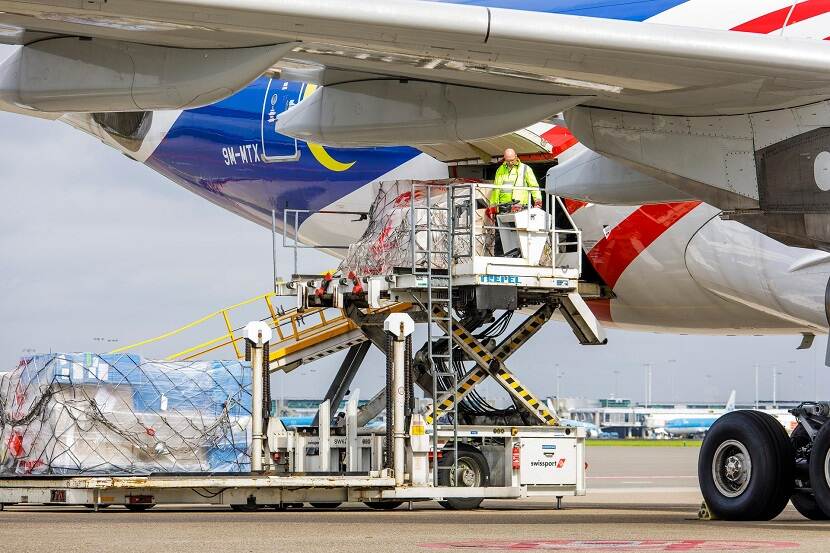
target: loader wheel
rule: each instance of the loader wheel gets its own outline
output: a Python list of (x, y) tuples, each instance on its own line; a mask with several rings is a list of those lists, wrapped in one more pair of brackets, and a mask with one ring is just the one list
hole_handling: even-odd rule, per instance
[[(454, 463), (454, 453), (452, 444), (448, 444), (443, 451), (443, 456), (439, 463), (438, 481), (440, 486), (475, 487), (484, 487), (489, 486), (490, 477), (489, 466), (485, 457), (477, 448), (467, 444), (458, 444), (458, 462)], [(438, 503), (445, 508), (452, 510), (470, 510), (478, 508), (482, 502), (484, 498), (449, 498)], [(457, 466), (457, 472), (453, 469), (454, 464)]]
[(260, 505), (253, 503), (248, 503), (244, 504), (233, 504), (229, 506), (233, 511), (242, 512), (253, 512), (258, 510), (264, 507), (264, 505)]
[(311, 502), (310, 505), (315, 508), (320, 509), (335, 509), (340, 506), (343, 502), (330, 502), (332, 503), (324, 502)]
[(130, 511), (137, 512), (146, 511), (154, 507), (154, 504), (146, 503), (142, 503), (140, 504), (129, 504), (123, 505)]
[(820, 510), (825, 514), (830, 515), (830, 424), (826, 423), (819, 431), (814, 441), (810, 457), (809, 467), (810, 483), (814, 493), (816, 502)]
[(764, 413), (744, 410), (731, 412), (718, 419), (711, 427), (702, 445), (698, 466), (698, 475), (702, 494), (713, 515), (723, 520), (771, 520), (783, 511), (792, 493), (794, 485), (794, 451), (788, 435), (780, 423), (772, 417)]
[(376, 510), (393, 510), (397, 508), (404, 503), (402, 501), (369, 501), (363, 503), (370, 508)]

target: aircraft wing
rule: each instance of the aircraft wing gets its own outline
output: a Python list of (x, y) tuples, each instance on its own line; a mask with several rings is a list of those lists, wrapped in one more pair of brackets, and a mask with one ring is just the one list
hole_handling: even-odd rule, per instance
[(296, 72), (299, 68), (326, 85), (361, 79), (409, 78), (510, 92), (579, 97), (583, 105), (638, 112), (685, 115), (740, 114), (794, 106), (830, 98), (830, 43), (802, 39), (446, 3), (411, 0), (175, 0), (0, 0), (0, 40), (12, 44), (29, 44), (54, 37), (81, 36), (180, 48), (241, 48), (298, 42), (281, 63)]

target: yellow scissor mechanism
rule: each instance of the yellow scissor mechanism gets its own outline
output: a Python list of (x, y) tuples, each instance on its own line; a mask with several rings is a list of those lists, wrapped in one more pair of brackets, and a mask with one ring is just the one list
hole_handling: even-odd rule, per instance
[[(110, 353), (118, 353), (133, 350), (139, 347), (162, 342), (218, 319), (226, 331), (220, 335), (169, 355), (165, 359), (183, 361), (197, 359), (207, 354), (230, 348), (237, 359), (244, 359), (244, 344), (243, 327), (237, 327), (232, 324), (231, 318), (232, 312), (262, 301), (268, 313), (262, 320), (272, 326), (275, 335), (270, 347), (269, 364), (271, 370), (289, 371), (302, 364), (322, 358), (368, 340), (362, 330), (339, 309), (312, 308), (301, 311), (296, 309), (284, 310), (276, 308), (273, 303), (274, 293), (267, 293), (212, 313), (164, 334), (117, 349)], [(412, 305), (407, 303), (396, 303), (384, 308), (371, 310), (372, 314), (387, 313), (408, 310)]]
[[(507, 370), (504, 361), (533, 336), (552, 316), (553, 308), (546, 304), (541, 307), (517, 328), (494, 350), (490, 351), (457, 321), (453, 320), (453, 342), (461, 348), (476, 363), (475, 367), (462, 377), (456, 389), (438, 398), (437, 417), (453, 409), (453, 405), (469, 393), (475, 385), (489, 376), (493, 377), (506, 391), (544, 424), (554, 426), (559, 424), (558, 418), (547, 410), (542, 403)], [(437, 323), (447, 332), (447, 312), (442, 308), (436, 307), (434, 311)], [(426, 415), (427, 424), (432, 424), (433, 415), (430, 408)]]

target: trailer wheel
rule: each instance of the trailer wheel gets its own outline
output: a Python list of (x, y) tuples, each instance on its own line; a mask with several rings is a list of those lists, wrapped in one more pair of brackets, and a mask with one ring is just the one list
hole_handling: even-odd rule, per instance
[(320, 509), (335, 509), (340, 506), (343, 502), (311, 502), (310, 505), (315, 508)]
[(818, 433), (813, 444), (809, 466), (810, 482), (815, 496), (815, 500), (820, 510), (824, 513), (830, 515), (830, 424), (824, 424)]
[(137, 512), (146, 511), (154, 507), (154, 504), (151, 504), (129, 504), (123, 505), (130, 511)]
[[(468, 444), (458, 443), (458, 452), (457, 473), (453, 470), (454, 460), (454, 451), (451, 443), (443, 448), (443, 456), (439, 463), (438, 483), (442, 486), (473, 487), (484, 487), (489, 486), (490, 477), (489, 466), (485, 457), (477, 448)], [(439, 502), (442, 507), (453, 510), (470, 510), (478, 508), (482, 502), (484, 498), (449, 498)]]
[(375, 510), (393, 510), (397, 508), (403, 504), (403, 501), (368, 501), (363, 503), (368, 507)]
[(253, 512), (258, 510), (264, 507), (264, 505), (245, 503), (247, 504), (231, 504), (230, 507), (233, 511), (242, 512)]
[(767, 414), (754, 411), (734, 411), (723, 416), (712, 425), (702, 445), (698, 465), (698, 474), (702, 495), (714, 515), (725, 520), (770, 520), (782, 512), (791, 496), (794, 485), (794, 451), (786, 432), (778, 421)]

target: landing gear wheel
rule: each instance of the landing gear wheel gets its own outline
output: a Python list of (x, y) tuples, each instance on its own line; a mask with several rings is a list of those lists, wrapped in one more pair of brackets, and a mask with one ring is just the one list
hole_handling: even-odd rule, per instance
[(723, 416), (712, 425), (703, 443), (699, 457), (698, 474), (702, 494), (713, 515), (723, 520), (771, 520), (782, 512), (791, 496), (794, 485), (794, 451), (786, 432), (778, 421), (767, 414), (754, 411), (734, 411)]
[[(489, 466), (485, 457), (477, 448), (466, 444), (458, 444), (458, 461), (454, 464), (454, 452), (450, 443), (443, 449), (443, 457), (439, 462), (438, 483), (442, 486), (475, 487), (484, 487), (489, 486), (490, 477)], [(450, 498), (439, 502), (442, 507), (452, 510), (470, 510), (478, 508), (482, 502), (484, 498)], [(457, 473), (453, 468), (453, 464), (457, 465)]]
[(796, 466), (803, 463), (807, 468), (807, 475), (800, 471), (796, 471), (795, 489), (791, 498), (791, 502), (797, 511), (806, 518), (812, 520), (826, 520), (830, 519), (818, 505), (809, 480), (809, 460), (812, 450), (812, 440), (803, 425), (799, 424), (793, 431), (790, 437), (795, 453)]
[(814, 494), (817, 505), (821, 511), (827, 515), (830, 515), (830, 424), (825, 424), (818, 433), (814, 441), (810, 458), (809, 469), (810, 481)]
[(393, 510), (397, 508), (403, 504), (403, 501), (369, 501), (363, 503), (370, 508), (376, 510)]
[(334, 509), (340, 506), (343, 502), (333, 502), (329, 503), (325, 502), (313, 502), (309, 504), (314, 508), (321, 509)]
[(829, 520), (830, 518), (819, 507), (814, 494), (809, 492), (796, 491), (791, 498), (791, 501), (796, 510), (807, 519), (819, 521), (822, 520)]
[(135, 512), (139, 512), (148, 510), (154, 507), (154, 504), (147, 504), (142, 503), (142, 504), (125, 504), (126, 509)]

